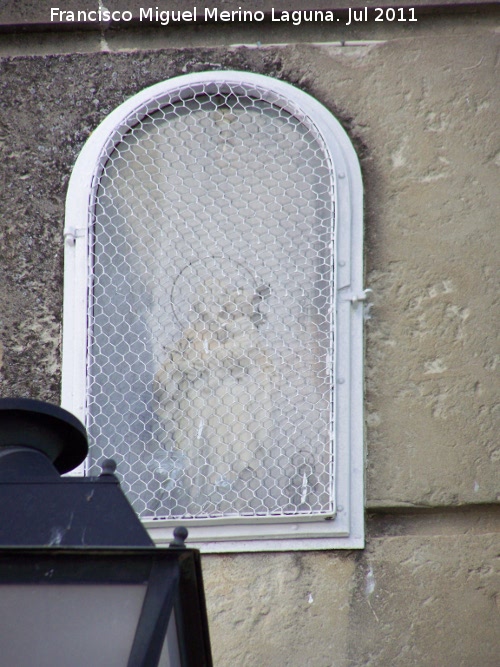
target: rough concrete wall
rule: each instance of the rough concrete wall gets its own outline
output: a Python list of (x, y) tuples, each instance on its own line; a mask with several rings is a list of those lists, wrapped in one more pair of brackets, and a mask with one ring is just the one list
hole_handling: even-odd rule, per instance
[(380, 43), (346, 47), (305, 44), (257, 49), (199, 48), (4, 59), (1, 63), (0, 104), (2, 167), (0, 333), (3, 352), (0, 392), (59, 401), (62, 276), (62, 230), (65, 189), (74, 159), (91, 130), (122, 100), (148, 85), (183, 72), (213, 67), (251, 70), (285, 79), (308, 91), (334, 111), (350, 135), (360, 155), (366, 191), (366, 286), (374, 289), (374, 306), (367, 327), (366, 395), (368, 540), (365, 552), (209, 556), (204, 563), (215, 662), (218, 667), (343, 667), (366, 665), (495, 667), (500, 651), (498, 606), (498, 514), (491, 504), (498, 501), (498, 416), (496, 366), (498, 359), (498, 191), (499, 145), (494, 143), (499, 102), (495, 76), (495, 20), (468, 17), (422, 22), (414, 33), (394, 27)]

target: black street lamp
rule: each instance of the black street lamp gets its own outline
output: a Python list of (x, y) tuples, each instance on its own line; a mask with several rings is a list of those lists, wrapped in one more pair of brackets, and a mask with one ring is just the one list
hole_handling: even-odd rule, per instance
[(27, 399), (1, 399), (0, 404), (0, 663), (17, 667), (212, 667), (206, 610), (199, 552), (183, 545), (188, 532), (181, 526), (174, 531), (174, 540), (168, 549), (156, 548), (120, 488), (113, 461), (106, 461), (99, 477), (60, 477), (83, 461), (88, 451), (87, 438), (83, 425), (71, 414), (56, 406)]

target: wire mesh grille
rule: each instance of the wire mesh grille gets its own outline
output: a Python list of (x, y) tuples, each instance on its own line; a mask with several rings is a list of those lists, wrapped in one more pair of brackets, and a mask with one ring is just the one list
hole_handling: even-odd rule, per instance
[(186, 519), (330, 514), (333, 508), (332, 475), (333, 269), (334, 215), (332, 169), (329, 156), (314, 125), (293, 103), (258, 87), (226, 83), (189, 87), (149, 105), (147, 112), (137, 112), (112, 146), (101, 170), (93, 204), (92, 262), (89, 320), (88, 427), (91, 443), (90, 474), (103, 457), (115, 457), (126, 493), (142, 517)]

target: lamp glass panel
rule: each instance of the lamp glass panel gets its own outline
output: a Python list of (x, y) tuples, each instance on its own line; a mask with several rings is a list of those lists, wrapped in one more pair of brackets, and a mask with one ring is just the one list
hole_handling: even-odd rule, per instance
[(105, 665), (109, 667), (126, 667), (146, 591), (146, 584), (123, 585), (119, 584), (108, 585), (10, 584), (0, 586), (0, 652), (2, 664), (23, 667), (88, 667), (92, 665)]
[(168, 625), (164, 644), (159, 662), (158, 667), (183, 667), (180, 658), (175, 613), (172, 612)]

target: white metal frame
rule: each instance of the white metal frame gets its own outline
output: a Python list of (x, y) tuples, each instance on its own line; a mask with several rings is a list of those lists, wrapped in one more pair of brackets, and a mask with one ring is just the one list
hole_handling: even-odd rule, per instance
[[(186, 75), (159, 83), (138, 93), (114, 110), (91, 135), (76, 161), (69, 184), (66, 203), (62, 406), (85, 422), (86, 415), (87, 331), (87, 309), (92, 269), (88, 250), (89, 230), (96, 187), (103, 165), (125, 132), (149, 111), (158, 107), (158, 100), (186, 86), (194, 87), (212, 82), (252, 85), (269, 90), (288, 100), (314, 123), (326, 144), (334, 169), (336, 220), (335, 253), (335, 307), (336, 311), (335, 350), (336, 383), (334, 388), (335, 432), (335, 483), (336, 515), (328, 520), (289, 518), (281, 522), (264, 518), (251, 521), (229, 521), (224, 519), (189, 521), (190, 543), (205, 552), (274, 551), (343, 548), (362, 548), (364, 544), (364, 491), (363, 364), (363, 303), (366, 293), (363, 288), (363, 193), (359, 161), (349, 138), (339, 123), (326, 108), (309, 95), (289, 84), (266, 76), (244, 72), (212, 71)], [(179, 521), (154, 520), (144, 522), (154, 540), (160, 544), (171, 541), (172, 529)]]

